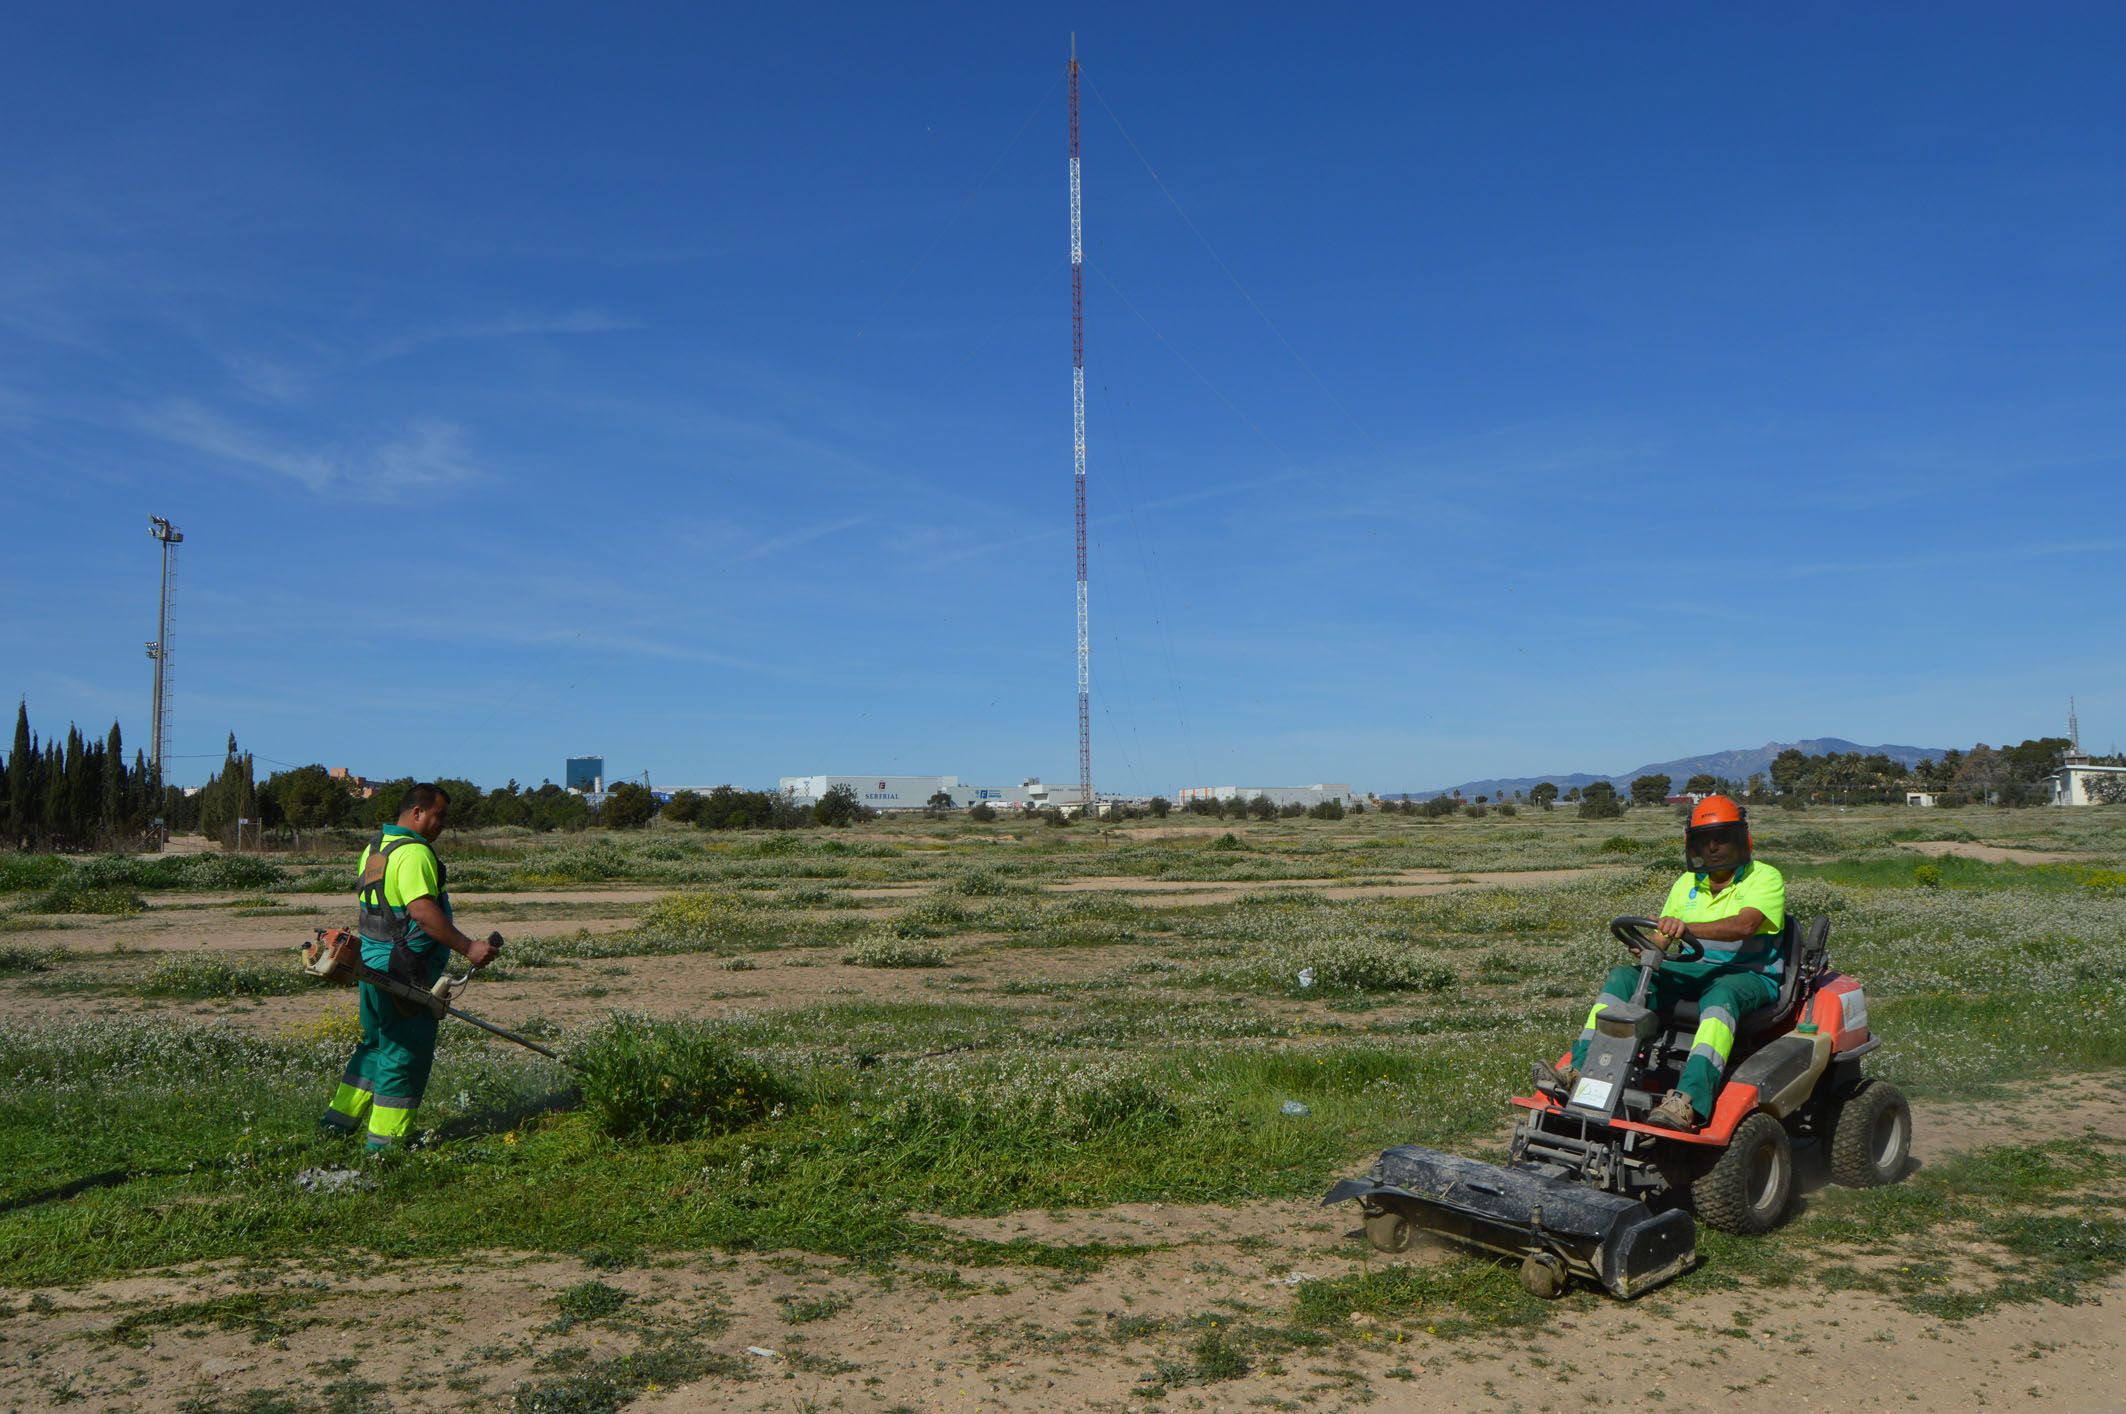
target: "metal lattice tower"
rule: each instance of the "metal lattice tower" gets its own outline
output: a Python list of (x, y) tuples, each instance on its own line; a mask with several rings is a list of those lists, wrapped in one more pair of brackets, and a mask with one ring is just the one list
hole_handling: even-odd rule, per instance
[(1093, 797), (1089, 733), (1089, 641), (1086, 532), (1086, 458), (1084, 361), (1083, 357), (1082, 248), (1078, 75), (1073, 33), (1068, 73), (1070, 247), (1072, 286), (1073, 427), (1076, 570), (1076, 643), (1079, 780), (1083, 808), (1091, 809)]
[(155, 663), (151, 724), (150, 764), (159, 783), (162, 776), (163, 754), (169, 716), (168, 683), (170, 616), (175, 547), (183, 542), (184, 535), (164, 517), (150, 516), (151, 535), (161, 543), (161, 571), (157, 639), (146, 643), (146, 655)]

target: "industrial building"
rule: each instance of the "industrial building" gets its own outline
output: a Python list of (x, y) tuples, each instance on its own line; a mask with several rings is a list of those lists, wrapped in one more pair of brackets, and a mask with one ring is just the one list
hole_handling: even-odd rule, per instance
[(564, 786), (567, 790), (585, 793), (602, 792), (604, 779), (606, 774), (605, 761), (602, 756), (586, 756), (566, 759)]
[(1277, 806), (1296, 805), (1309, 808), (1334, 799), (1347, 808), (1359, 803), (1371, 804), (1374, 800), (1372, 793), (1356, 793), (1348, 783), (1320, 783), (1307, 786), (1220, 786), (1182, 788), (1179, 793), (1180, 802), (1184, 807), (1192, 801), (1251, 801), (1261, 795)]
[(2078, 754), (2066, 756), (2061, 767), (2047, 779), (2050, 804), (2062, 806), (2088, 806), (2115, 797), (2110, 793), (2120, 787), (2113, 783), (2126, 781), (2126, 766), (2095, 764), (2089, 756)]
[(966, 808), (982, 802), (1001, 808), (1037, 809), (1052, 805), (1076, 805), (1077, 793), (1066, 788), (1053, 789), (1032, 777), (1013, 787), (984, 787), (964, 783), (955, 775), (884, 775), (819, 774), (780, 777), (780, 792), (795, 805), (812, 805), (837, 786), (848, 786), (866, 808), (883, 811), (921, 810), (927, 808), (932, 797), (941, 791), (951, 798), (955, 807)]

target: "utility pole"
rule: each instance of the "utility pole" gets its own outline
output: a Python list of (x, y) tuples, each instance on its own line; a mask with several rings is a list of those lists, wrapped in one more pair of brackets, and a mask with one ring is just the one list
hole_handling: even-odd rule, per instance
[(1070, 247), (1072, 286), (1073, 421), (1076, 570), (1076, 651), (1078, 746), (1081, 810), (1092, 811), (1093, 795), (1089, 737), (1089, 640), (1087, 572), (1085, 392), (1082, 305), (1082, 250), (1078, 65), (1073, 31), (1068, 73)]
[(175, 546), (184, 540), (184, 534), (163, 517), (150, 515), (151, 535), (161, 543), (161, 572), (157, 638), (146, 644), (146, 655), (155, 663), (151, 724), (151, 766), (159, 786), (162, 779), (164, 749), (168, 716), (167, 684), (166, 677), (169, 654), (169, 625), (171, 598), (171, 578)]

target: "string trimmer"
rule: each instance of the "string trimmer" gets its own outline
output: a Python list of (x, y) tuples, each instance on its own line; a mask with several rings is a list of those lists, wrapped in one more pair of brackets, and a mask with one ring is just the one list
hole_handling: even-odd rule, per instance
[[(426, 1008), (438, 1017), (453, 1017), (554, 1060), (564, 1059), (554, 1051), (526, 1037), (493, 1024), (456, 1007), (453, 1002), (469, 982), (471, 974), (444, 975), (429, 989), (423, 989), (365, 964), (361, 958), (360, 936), (346, 928), (316, 929), (314, 940), (300, 945), (305, 974), (327, 982), (344, 985), (366, 982), (397, 999)], [(502, 941), (498, 932), (488, 939), (499, 949)]]

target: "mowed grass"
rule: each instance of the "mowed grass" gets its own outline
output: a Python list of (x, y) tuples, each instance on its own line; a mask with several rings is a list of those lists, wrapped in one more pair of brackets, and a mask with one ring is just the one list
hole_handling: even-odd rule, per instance
[[(531, 977), (631, 955), (842, 957), (935, 951), (956, 967), (1010, 955), (1011, 983), (913, 970), (895, 1000), (832, 997), (724, 1021), (675, 1038), (628, 1023), (562, 1037), (566, 1047), (625, 1038), (591, 1079), (451, 1026), (421, 1115), (422, 1145), (374, 1165), (371, 1184), (324, 1196), (297, 1188), (298, 1170), (357, 1162), (352, 1148), (313, 1127), (345, 1056), (345, 1035), (260, 1037), (230, 1025), (128, 1019), (0, 1025), (0, 1284), (75, 1282), (210, 1258), (326, 1257), (352, 1246), (392, 1258), (509, 1251), (803, 1250), (885, 1265), (906, 1257), (1082, 1270), (1112, 1257), (1106, 1249), (972, 1241), (935, 1225), (932, 1216), (1148, 1201), (1200, 1203), (1317, 1194), (1389, 1143), (1488, 1144), (1532, 1056), (1555, 1054), (1619, 950), (1605, 932), (1610, 916), (1652, 911), (1673, 871), (1675, 822), (1665, 810), (1584, 825), (1563, 812), (1478, 821), (1228, 822), (1161, 839), (1130, 828), (1006, 831), (944, 822), (734, 839), (675, 831), (466, 851), (488, 879), (678, 883), (632, 930), (513, 946), (510, 965)], [(1917, 883), (1897, 838), (1918, 811), (1773, 820), (1759, 848), (1794, 873), (1793, 909), (1832, 917), (1834, 962), (1864, 980), (1884, 1047), (1870, 1067), (1926, 1099), (2126, 1064), (2126, 909), (2101, 889), (2016, 867), (1940, 888)], [(1307, 1292), (1301, 1322), (1384, 1309), (1488, 1326), (1525, 1319), (1511, 1280), (1478, 1263), (1380, 1280), (1424, 1287)], [(2126, 812), (1954, 812), (1929, 825), (2087, 853), (2096, 872), (2114, 866), (2126, 841)], [(1334, 899), (1276, 882), (1439, 870), (1580, 870), (1556, 883), (1390, 898)], [(1988, 1242), (2039, 1265), (2045, 1245), (2108, 1271), (2112, 1229), (2054, 1231), (2046, 1195), (1987, 1198)], [(1112, 892), (1042, 894), (1044, 882), (1119, 877), (1264, 880), (1257, 890), (1175, 908)], [(1893, 1198), (1844, 1194), (1811, 1209), (1807, 1222), (1832, 1222), (1847, 1204), (1901, 1243), (1924, 1235)], [(845, 891), (873, 875), (918, 887), (887, 902), (888, 919), (852, 917)], [(1753, 1247), (1708, 1246), (1709, 1268), (1769, 1279), (1750, 1253), (1782, 1251), (1783, 1238)], [(245, 889), (304, 889), (322, 861), (273, 863)], [(240, 995), (251, 981), (201, 974), (179, 995)], [(41, 863), (8, 871), (27, 896), (60, 881)], [(24, 950), (15, 969), (68, 969), (59, 955)], [(1072, 968), (1044, 973), (1046, 950), (1068, 950)], [(2083, 1188), (2115, 1193), (2109, 1168)]]

